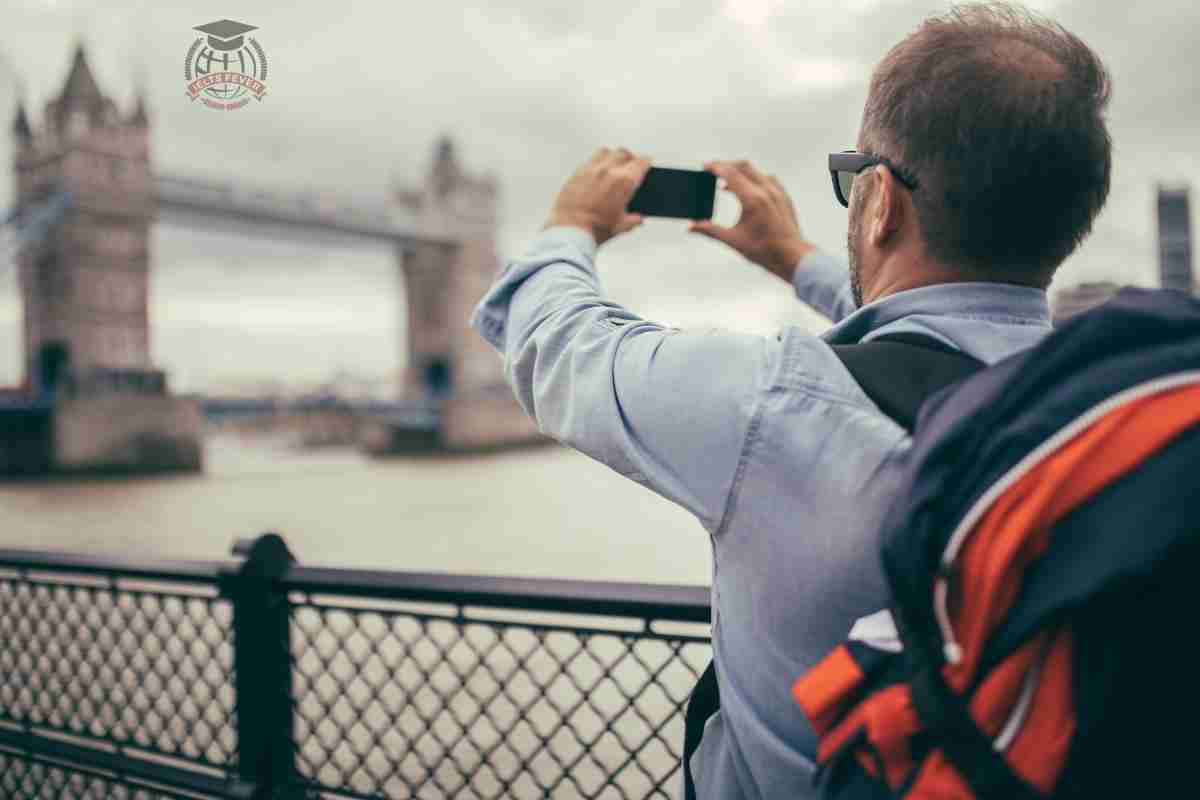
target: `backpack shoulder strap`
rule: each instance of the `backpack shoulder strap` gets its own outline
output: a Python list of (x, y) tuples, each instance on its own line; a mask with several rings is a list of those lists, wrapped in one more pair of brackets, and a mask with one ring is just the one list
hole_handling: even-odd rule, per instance
[[(867, 395), (884, 413), (911, 433), (922, 402), (938, 390), (983, 368), (984, 363), (927, 335), (908, 333), (884, 335), (869, 342), (846, 345), (831, 345), (832, 349)], [(682, 764), (686, 800), (697, 797), (689, 759), (698, 748), (705, 723), (721, 706), (715, 666), (711, 661), (694, 688), (685, 711), (685, 731)]]
[(870, 399), (887, 415), (909, 432), (913, 430), (918, 412), (924, 400), (941, 389), (984, 368), (984, 363), (927, 335), (912, 333), (899, 333), (882, 336), (867, 342), (845, 345), (830, 345), (832, 349)]

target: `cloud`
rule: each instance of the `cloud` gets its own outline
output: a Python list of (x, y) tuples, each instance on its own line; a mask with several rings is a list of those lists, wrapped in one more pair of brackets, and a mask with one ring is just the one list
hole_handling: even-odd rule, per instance
[[(321, 187), (383, 199), (398, 180), (416, 180), (427, 168), (433, 140), (442, 130), (453, 133), (470, 168), (496, 171), (502, 186), (501, 255), (515, 257), (535, 234), (564, 178), (598, 146), (624, 144), (663, 163), (690, 166), (712, 157), (747, 158), (778, 176), (792, 193), (805, 233), (830, 251), (844, 252), (845, 212), (831, 197), (824, 155), (854, 144), (871, 66), (927, 14), (948, 7), (946, 3), (853, 0), (786, 3), (773, 0), (648, 0), (614, 13), (601, 3), (504, 0), (415, 5), (344, 0), (333, 15), (326, 8), (272, 0), (242, 3), (235, 16), (254, 25), (272, 63), (268, 98), (236, 113), (219, 114), (189, 103), (182, 94), (182, 62), (194, 25), (209, 21), (187, 6), (114, 1), (99, 9), (79, 3), (8, 3), (0, 69), (0, 111), (14, 98), (16, 69), (29, 99), (38, 107), (61, 85), (75, 34), (82, 33), (102, 85), (127, 106), (140, 79), (150, 99), (158, 168), (295, 187)], [(1176, 0), (1141, 5), (1132, 16), (1124, 6), (1072, 0), (1037, 2), (1094, 45), (1112, 67), (1116, 88), (1110, 117), (1116, 154), (1113, 194), (1090, 239), (1062, 270), (1059, 285), (1099, 277), (1151, 284), (1155, 282), (1154, 180), (1200, 178), (1195, 132), (1200, 85), (1194, 42), (1200, 40), (1200, 9)], [(349, 249), (314, 252), (292, 244), (273, 249), (228, 234), (203, 257), (195, 256), (186, 233), (165, 230), (156, 254), (155, 309), (179, 309), (179, 319), (156, 310), (155, 355), (168, 368), (203, 374), (184, 314), (213, 316), (212, 325), (247, 330), (246, 309), (263, 306), (283, 284), (228, 278), (231, 262), (251, 274), (293, 276), (293, 304), (279, 307), (279, 325), (295, 310), (294, 340), (358, 353), (363, 341), (329, 323), (317, 331), (312, 311), (330, 296), (331, 285), (300, 270), (337, 262), (346, 298), (393, 295), (390, 254)], [(745, 325), (754, 302), (787, 303), (786, 287), (775, 287), (717, 243), (686, 235), (684, 225), (661, 221), (605, 248), (600, 262), (604, 280), (623, 303), (703, 324)], [(283, 377), (308, 370), (302, 345), (281, 356), (245, 353), (242, 366)], [(0, 347), (0, 381), (16, 378), (18, 347)], [(195, 298), (221, 295), (220, 284), (241, 286), (243, 301), (229, 295), (228, 309)], [(393, 358), (395, 340), (380, 341), (373, 361)], [(20, 329), (10, 318), (0, 332), (11, 343)], [(0, 149), (11, 147), (6, 124), (0, 128)], [(0, 281), (0, 293), (15, 291), (10, 279)]]
[(727, 0), (723, 8), (723, 13), (729, 18), (749, 28), (757, 30), (763, 30), (772, 15), (782, 4), (781, 0)]

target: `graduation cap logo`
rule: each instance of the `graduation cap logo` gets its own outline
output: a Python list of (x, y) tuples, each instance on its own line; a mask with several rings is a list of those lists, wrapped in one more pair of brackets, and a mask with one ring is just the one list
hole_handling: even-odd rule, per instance
[(194, 40), (187, 54), (185, 71), (188, 97), (192, 100), (200, 99), (205, 106), (222, 110), (230, 110), (242, 107), (253, 97), (261, 101), (266, 91), (267, 63), (266, 55), (257, 39), (247, 35), (258, 27), (226, 18), (198, 26), (193, 29), (203, 35)]
[(243, 45), (243, 34), (256, 29), (258, 27), (226, 19), (195, 27), (194, 30), (207, 34), (207, 45), (214, 50), (223, 51), (239, 50)]

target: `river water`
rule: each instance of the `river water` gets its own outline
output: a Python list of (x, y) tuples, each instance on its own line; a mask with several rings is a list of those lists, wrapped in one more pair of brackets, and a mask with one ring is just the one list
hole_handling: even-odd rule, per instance
[(368, 458), (349, 448), (300, 451), (283, 440), (222, 434), (206, 440), (206, 471), (199, 475), (0, 484), (0, 547), (143, 555), (147, 557), (215, 559), (226, 558), (233, 540), (271, 530), (283, 535), (302, 564), (663, 583), (708, 583), (711, 564), (707, 534), (690, 514), (578, 453), (557, 445), (481, 456)]

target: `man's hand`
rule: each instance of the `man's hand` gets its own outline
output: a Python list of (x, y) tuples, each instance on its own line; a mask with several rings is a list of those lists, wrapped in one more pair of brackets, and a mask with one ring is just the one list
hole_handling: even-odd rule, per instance
[(709, 161), (703, 167), (725, 180), (725, 188), (737, 195), (742, 208), (739, 220), (734, 227), (719, 226), (709, 220), (697, 220), (688, 229), (723, 242), (789, 283), (800, 260), (816, 247), (802, 237), (793, 203), (775, 175), (765, 176), (747, 161)]
[(601, 148), (576, 171), (561, 189), (543, 229), (558, 225), (571, 225), (585, 229), (593, 235), (598, 245), (641, 224), (643, 219), (642, 215), (626, 213), (627, 205), (650, 167), (650, 159), (635, 156), (625, 148), (615, 149)]

